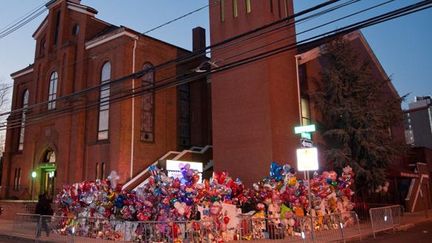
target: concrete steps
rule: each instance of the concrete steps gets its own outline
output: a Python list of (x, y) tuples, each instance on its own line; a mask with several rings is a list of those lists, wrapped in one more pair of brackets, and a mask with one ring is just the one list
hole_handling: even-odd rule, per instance
[[(208, 145), (204, 147), (191, 147), (190, 149), (181, 151), (182, 152), (174, 151), (170, 151), (151, 164), (160, 168), (165, 168), (167, 160), (188, 161), (199, 161), (204, 163), (203, 168), (204, 166), (204, 178), (213, 166), (212, 161), (213, 155), (212, 146)], [(136, 188), (145, 183), (146, 179), (150, 177), (149, 167), (140, 172), (138, 175), (131, 179), (123, 185), (122, 190), (132, 190)]]

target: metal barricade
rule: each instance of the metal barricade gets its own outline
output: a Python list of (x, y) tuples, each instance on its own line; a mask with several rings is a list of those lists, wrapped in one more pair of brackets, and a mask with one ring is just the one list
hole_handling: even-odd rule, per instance
[(369, 211), (371, 224), (372, 226), (372, 231), (375, 239), (375, 234), (378, 232), (392, 229), (393, 231), (395, 227), (401, 223), (402, 209), (400, 205), (393, 205), (391, 206), (379, 207), (375, 208), (371, 208)]
[(307, 216), (303, 218), (301, 222), (305, 231), (305, 241), (310, 242), (322, 242), (341, 241), (345, 242), (349, 238), (357, 237), (361, 238), (360, 226), (358, 216), (355, 212), (346, 212), (342, 213), (337, 213), (320, 216)]
[(51, 216), (50, 228), (57, 237), (68, 238), (71, 242), (78, 241), (82, 241), (82, 239), (95, 239), (99, 242), (124, 241), (132, 241), (135, 239), (126, 239), (128, 228), (132, 222), (128, 221), (102, 218), (80, 217), (65, 217)]
[(144, 242), (172, 242), (176, 241), (185, 242), (211, 242), (223, 240), (227, 240), (228, 235), (222, 234), (218, 227), (220, 227), (217, 223), (210, 221), (172, 221), (168, 222), (144, 221), (139, 221), (135, 222), (130, 222), (131, 224), (126, 233), (127, 237), (125, 240)]
[(239, 231), (240, 235), (239, 240), (260, 240), (260, 242), (268, 241), (285, 242), (319, 242), (344, 241), (348, 238), (361, 237), (360, 226), (358, 217), (355, 212), (345, 212), (312, 217), (312, 216), (297, 217), (290, 219), (268, 218), (242, 218)]
[(40, 215), (34, 214), (28, 214), (18, 213), (14, 219), (14, 224), (13, 228), (15, 233), (20, 236), (31, 238), (34, 238), (38, 230), (39, 223), (40, 219)]
[(253, 240), (277, 242), (314, 242), (345, 241), (348, 237), (359, 236), (360, 230), (358, 218), (356, 212), (347, 212), (340, 214), (333, 214), (312, 217), (310, 216), (290, 218), (271, 218), (243, 217), (239, 218), (238, 223), (229, 226), (219, 219), (214, 219), (195, 221), (128, 221), (102, 218), (45, 216), (34, 214), (17, 214), (15, 229), (18, 234), (23, 235), (27, 238), (44, 241), (65, 242), (85, 241), (104, 242), (118, 241), (131, 242), (209, 242)]
[(290, 219), (270, 218), (265, 218), (243, 217), (240, 222), (238, 233), (238, 240), (259, 240), (261, 243), (265, 240), (272, 240), (295, 241), (303, 241), (305, 236), (303, 226), (300, 222), (293, 219), (295, 218)]

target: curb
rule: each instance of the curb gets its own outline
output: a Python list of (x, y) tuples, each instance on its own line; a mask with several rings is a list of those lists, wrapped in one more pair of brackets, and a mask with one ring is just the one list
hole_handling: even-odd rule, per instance
[[(393, 229), (396, 231), (406, 231), (411, 228), (415, 226), (416, 224), (412, 223), (408, 223), (406, 224), (397, 226)], [(416, 223), (418, 224), (423, 223), (428, 221), (423, 221), (419, 223)]]

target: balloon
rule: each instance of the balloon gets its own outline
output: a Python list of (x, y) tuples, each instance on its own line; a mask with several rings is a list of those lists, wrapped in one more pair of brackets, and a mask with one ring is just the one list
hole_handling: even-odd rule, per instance
[(185, 206), (187, 206), (183, 203), (177, 202), (174, 203), (174, 208), (176, 209), (178, 214), (180, 215), (184, 215), (185, 213)]
[(291, 217), (288, 221), (288, 225), (292, 227), (295, 225), (295, 220), (292, 218)]
[(114, 189), (117, 187), (117, 183), (120, 178), (117, 173), (117, 172), (113, 170), (108, 177), (108, 179), (110, 182), (111, 188)]
[(278, 165), (276, 162), (272, 162), (270, 166), (270, 177), (276, 180), (276, 181), (280, 181), (284, 178), (282, 176), (283, 170), (282, 166)]
[(222, 208), (222, 207), (219, 203), (215, 202), (210, 208), (210, 214), (213, 215), (217, 215), (221, 212)]
[(328, 178), (329, 176), (329, 172), (327, 171), (323, 171), (322, 176), (324, 178)]
[(223, 219), (224, 223), (227, 224), (229, 223), (230, 219), (229, 217), (225, 216)]
[[(75, 217), (90, 217), (101, 218), (105, 220), (117, 220), (162, 221), (169, 222), (195, 219), (194, 213), (199, 206), (204, 209), (201, 214), (203, 218), (211, 218), (216, 224), (212, 232), (215, 239), (222, 236), (223, 231), (232, 220), (224, 213), (221, 202), (238, 206), (245, 210), (255, 210), (259, 212), (253, 215), (265, 217), (266, 204), (275, 217), (283, 219), (284, 224), (294, 228), (300, 224), (294, 214), (301, 216), (305, 214), (313, 215), (308, 206), (308, 183), (296, 177), (294, 169), (288, 165), (281, 166), (274, 162), (270, 166), (270, 176), (263, 179), (253, 184), (252, 188), (246, 188), (239, 179), (235, 180), (228, 176), (228, 172), (214, 172), (212, 180), (206, 180), (198, 184), (199, 175), (191, 169), (189, 165), (181, 166), (181, 178), (170, 178), (154, 165), (148, 169), (152, 173), (145, 184), (140, 187), (135, 191), (122, 191), (119, 184), (114, 188), (115, 181), (105, 179), (96, 181), (85, 181), (64, 187), (56, 197), (57, 209), (56, 214), (66, 217), (58, 224), (63, 228), (58, 231), (67, 234), (67, 228), (76, 223)], [(345, 167), (341, 176), (337, 177), (336, 172), (332, 171), (314, 175), (310, 182), (312, 208), (322, 215), (326, 212), (351, 211), (354, 205), (350, 201), (354, 192), (350, 189), (354, 182), (354, 174), (350, 167)], [(121, 235), (116, 231), (119, 225), (101, 225), (101, 237), (113, 239), (117, 239)], [(159, 234), (166, 234), (171, 237), (176, 234), (171, 227), (177, 227), (172, 223), (157, 225), (155, 229)], [(76, 232), (87, 234), (89, 230), (80, 225)], [(382, 193), (389, 189), (389, 182), (380, 187)], [(143, 235), (142, 229), (136, 229), (136, 235)], [(194, 228), (200, 229), (200, 225), (196, 224)], [(109, 179), (115, 179), (114, 175)]]
[(286, 174), (290, 173), (291, 167), (289, 164), (285, 164), (284, 166), (283, 164), (283, 168), (284, 174)]
[(180, 184), (180, 180), (177, 178), (176, 177), (173, 181), (172, 186), (174, 188), (179, 188), (181, 183)]
[(289, 180), (289, 186), (295, 186), (297, 183), (297, 178), (295, 177), (291, 177)]
[(280, 207), (280, 211), (281, 219), (283, 219), (287, 218), (288, 214), (289, 216), (288, 212), (292, 212), (292, 210), (284, 204), (283, 203)]
[(227, 173), (225, 172), (213, 172), (213, 179), (217, 181), (216, 182), (219, 184), (223, 184), (224, 183), (227, 176)]
[(330, 171), (328, 177), (329, 178), (333, 181), (336, 181), (337, 177), (337, 173), (334, 171)]
[(115, 203), (114, 203), (117, 208), (122, 208), (124, 204), (124, 200), (123, 196), (119, 196), (115, 199)]

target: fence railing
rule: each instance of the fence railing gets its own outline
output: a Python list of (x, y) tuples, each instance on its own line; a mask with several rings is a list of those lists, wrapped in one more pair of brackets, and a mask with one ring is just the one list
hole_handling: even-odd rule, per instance
[(394, 230), (395, 226), (400, 225), (401, 221), (402, 213), (402, 207), (399, 205), (394, 205), (390, 206), (380, 207), (370, 209), (369, 212), (373, 235), (374, 235), (374, 239), (376, 233), (381, 231), (390, 230), (390, 229)]
[(31, 214), (17, 214), (15, 230), (19, 234), (28, 236), (35, 239), (47, 239), (59, 242), (73, 242), (80, 237), (95, 239), (99, 242), (116, 240), (121, 241), (160, 242), (174, 242), (178, 240), (182, 242), (202, 242), (256, 240), (263, 242), (269, 241), (292, 242), (315, 242), (344, 241), (349, 237), (361, 236), (358, 216), (354, 211), (345, 213), (291, 218), (270, 218), (240, 217), (238, 225), (232, 226), (225, 224), (219, 220), (214, 219), (195, 221), (169, 221), (165, 222), (155, 221), (132, 221), (116, 220), (100, 218), (47, 216)]

